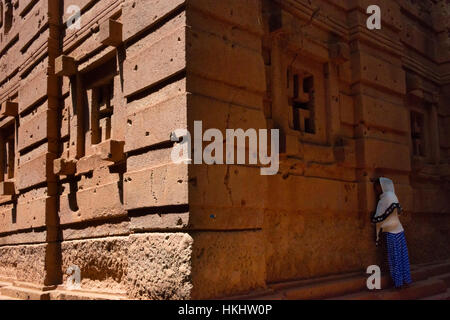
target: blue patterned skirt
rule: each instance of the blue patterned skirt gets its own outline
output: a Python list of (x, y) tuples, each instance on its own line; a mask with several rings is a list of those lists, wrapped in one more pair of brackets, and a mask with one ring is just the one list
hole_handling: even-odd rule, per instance
[(390, 270), (391, 275), (394, 283), (397, 288), (405, 284), (411, 284), (412, 282), (410, 271), (410, 267), (408, 251), (404, 232), (396, 234), (390, 233), (386, 233), (388, 259)]

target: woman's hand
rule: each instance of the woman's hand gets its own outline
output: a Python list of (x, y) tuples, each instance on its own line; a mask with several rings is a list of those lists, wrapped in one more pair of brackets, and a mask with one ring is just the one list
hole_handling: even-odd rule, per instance
[(380, 243), (380, 234), (381, 234), (383, 229), (378, 225), (380, 224), (377, 224), (376, 227), (376, 238), (375, 243), (377, 248), (378, 247)]

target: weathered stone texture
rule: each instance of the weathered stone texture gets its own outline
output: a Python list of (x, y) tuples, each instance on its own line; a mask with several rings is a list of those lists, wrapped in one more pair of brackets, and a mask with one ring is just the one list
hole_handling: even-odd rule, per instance
[(213, 298), (223, 296), (229, 296), (236, 292), (264, 288), (266, 279), (266, 271), (264, 259), (264, 249), (261, 243), (263, 240), (263, 235), (261, 231), (237, 232), (208, 232), (194, 233), (192, 237), (194, 238), (192, 257), (191, 255), (192, 273), (192, 298), (197, 299)]
[[(405, 212), (404, 221), (413, 264), (449, 258), (450, 105), (449, 9), (448, 1), (328, 0), (104, 0), (16, 1), (9, 11), (3, 10), (0, 43), (0, 278), (24, 281), (29, 285), (66, 287), (68, 267), (77, 266), (81, 269), (82, 291), (76, 294), (54, 291), (49, 298), (109, 297), (139, 299), (185, 299), (217, 298), (265, 288), (267, 283), (363, 270), (383, 259), (373, 244), (373, 227), (368, 220), (376, 205), (372, 180), (380, 176), (392, 177)], [(278, 175), (261, 176), (261, 164), (232, 165), (174, 164), (171, 158), (174, 130), (187, 129), (194, 135), (194, 121), (202, 121), (203, 131), (210, 129), (280, 129), (280, 157)], [(368, 30), (366, 8), (375, 3), (382, 9), (382, 30)], [(79, 21), (71, 19), (73, 4), (81, 8)]]
[[(61, 244), (62, 262), (62, 269), (65, 270), (72, 266), (78, 266), (81, 272), (81, 284), (83, 288), (94, 291), (104, 291), (116, 293), (122, 293), (125, 289), (125, 281), (127, 276), (128, 264), (127, 256), (128, 242), (127, 238), (106, 238), (101, 239), (66, 241)], [(63, 278), (65, 283), (68, 278), (66, 273)]]
[[(158, 167), (127, 173), (125, 180), (124, 192), (125, 200), (125, 207), (129, 210), (141, 208), (188, 204), (188, 165), (176, 165), (172, 163)], [(137, 190), (141, 190), (142, 194), (138, 193)]]
[(45, 261), (47, 246), (46, 244), (41, 244), (39, 245), (30, 245), (4, 246), (0, 247), (0, 277), (9, 278), (16, 280), (30, 282), (39, 284), (43, 284), (46, 276), (46, 263)]
[(164, 299), (187, 299), (191, 298), (192, 283), (191, 282), (191, 268), (192, 252), (194, 244), (193, 238), (187, 234), (181, 233), (170, 234), (160, 233), (154, 233), (149, 235), (141, 234), (131, 236), (128, 251), (128, 265), (129, 267), (127, 276), (128, 290), (130, 297), (141, 299), (151, 299), (155, 300)]

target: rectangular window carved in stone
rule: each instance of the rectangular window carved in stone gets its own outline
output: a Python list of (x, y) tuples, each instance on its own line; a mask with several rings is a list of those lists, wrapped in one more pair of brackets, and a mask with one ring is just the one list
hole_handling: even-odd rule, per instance
[(425, 142), (425, 123), (424, 114), (420, 113), (421, 112), (411, 111), (411, 133), (412, 137), (413, 155), (423, 157), (426, 155)]
[(85, 150), (84, 155), (88, 156), (92, 155), (94, 151), (93, 147), (111, 139), (112, 137), (112, 119), (114, 111), (113, 100), (114, 102), (114, 80), (118, 73), (116, 61), (113, 57), (102, 63), (85, 72), (82, 76), (82, 83), (83, 87), (82, 94), (83, 116), (84, 120), (83, 124), (83, 133), (82, 137)]
[(1, 165), (0, 167), (1, 171), (1, 175), (2, 181), (6, 181), (14, 178), (15, 174), (15, 134), (14, 125), (10, 125), (1, 129), (1, 138), (0, 136), (1, 143), (0, 147), (1, 157)]
[(98, 144), (112, 138), (111, 137), (111, 124), (114, 107), (112, 104), (112, 100), (114, 95), (114, 85), (113, 80), (109, 80), (107, 83), (93, 88), (92, 91), (92, 145)]
[(305, 72), (301, 72), (290, 70), (288, 74), (289, 105), (292, 109), (292, 127), (293, 129), (304, 133), (315, 134), (315, 105), (314, 76)]
[(13, 21), (13, 5), (11, 2), (11, 0), (6, 0), (5, 3), (5, 11), (4, 26), (4, 30), (5, 34), (9, 34), (8, 33), (12, 27)]

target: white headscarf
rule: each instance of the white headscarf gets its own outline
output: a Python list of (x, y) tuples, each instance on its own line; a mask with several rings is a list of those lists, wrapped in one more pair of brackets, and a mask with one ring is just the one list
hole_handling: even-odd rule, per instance
[(393, 181), (387, 178), (383, 177), (379, 179), (383, 193), (381, 194), (380, 199), (378, 203), (376, 212), (373, 218), (372, 217), (372, 222), (376, 223), (385, 220), (397, 207), (400, 213), (402, 209), (399, 203), (399, 201), (396, 195)]

